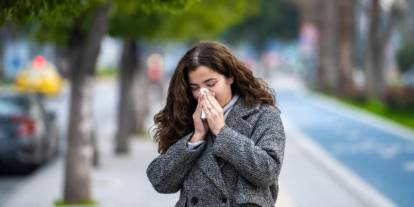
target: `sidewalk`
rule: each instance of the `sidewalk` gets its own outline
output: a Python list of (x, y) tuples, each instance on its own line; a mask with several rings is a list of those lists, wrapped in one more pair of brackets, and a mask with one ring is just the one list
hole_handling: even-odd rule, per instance
[[(151, 160), (156, 156), (156, 150), (155, 145), (148, 140), (138, 138), (131, 140), (131, 154), (127, 156), (115, 157), (112, 152), (111, 141), (108, 139), (104, 140), (100, 140), (101, 160), (101, 166), (92, 172), (92, 186), (93, 198), (98, 201), (101, 207), (164, 207), (173, 206), (178, 199), (178, 194), (159, 194), (153, 189), (146, 176), (146, 168)], [(6, 202), (3, 207), (44, 207), (51, 206), (54, 200), (61, 198), (63, 186), (63, 159), (59, 159), (46, 168), (39, 171), (27, 181), (22, 183)], [(277, 206), (290, 207), (295, 207), (295, 206), (282, 185)]]
[[(161, 195), (154, 191), (146, 176), (146, 167), (154, 156), (156, 151), (152, 143), (147, 140), (139, 139), (133, 139), (131, 142), (131, 155), (118, 157), (113, 155), (111, 145), (112, 141), (108, 139), (104, 139), (99, 142), (101, 153), (101, 166), (92, 170), (92, 190), (93, 198), (99, 203), (101, 207), (138, 207), (142, 206), (155, 207), (173, 206), (178, 198), (178, 194), (166, 195)], [(46, 168), (38, 172), (29, 180), (23, 182), (6, 202), (5, 207), (43, 207), (52, 206), (53, 201), (62, 197), (63, 187), (63, 159), (59, 159), (54, 163)]]
[[(148, 140), (139, 139), (135, 139), (132, 143), (134, 152), (130, 157), (116, 158), (108, 153), (101, 159), (105, 159), (104, 166), (94, 173), (94, 192), (95, 197), (102, 205), (102, 207), (118, 206), (123, 207), (130, 207), (134, 206), (139, 207), (164, 207), (173, 206), (178, 200), (179, 194), (159, 194), (153, 189), (146, 176), (146, 168), (151, 161), (156, 155), (156, 146)], [(281, 190), (278, 206), (285, 207), (295, 207), (287, 193)], [(104, 151), (109, 152), (108, 148)]]

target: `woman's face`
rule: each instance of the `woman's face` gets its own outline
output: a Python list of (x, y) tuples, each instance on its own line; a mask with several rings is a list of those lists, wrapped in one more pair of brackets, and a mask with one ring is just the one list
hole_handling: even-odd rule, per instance
[(223, 108), (231, 99), (232, 97), (231, 85), (233, 82), (233, 78), (227, 78), (219, 73), (205, 66), (198, 66), (194, 71), (190, 71), (188, 75), (189, 79), (189, 83), (193, 95), (196, 100), (200, 93), (200, 88), (205, 88), (214, 93), (216, 99)]

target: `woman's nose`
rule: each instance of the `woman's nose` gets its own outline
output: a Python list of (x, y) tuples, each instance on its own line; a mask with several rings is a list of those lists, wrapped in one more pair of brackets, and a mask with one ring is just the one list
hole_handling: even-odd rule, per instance
[(204, 88), (200, 88), (195, 91), (196, 97), (197, 98), (203, 94), (203, 93), (207, 93), (208, 91), (208, 89)]

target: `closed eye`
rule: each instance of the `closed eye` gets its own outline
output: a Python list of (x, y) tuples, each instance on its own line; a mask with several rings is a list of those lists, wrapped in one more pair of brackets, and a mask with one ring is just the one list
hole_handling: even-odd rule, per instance
[[(217, 81), (215, 78), (211, 78), (206, 80), (202, 83), (206, 84), (207, 87), (211, 87), (216, 86), (214, 85), (218, 82)], [(191, 90), (196, 90), (200, 87), (198, 85), (191, 83), (190, 82), (190, 86)]]
[(217, 83), (209, 83), (211, 84), (207, 84), (208, 87), (212, 87)]
[(211, 87), (213, 87), (217, 82), (217, 81), (213, 79), (214, 80), (209, 80), (206, 82), (206, 86)]

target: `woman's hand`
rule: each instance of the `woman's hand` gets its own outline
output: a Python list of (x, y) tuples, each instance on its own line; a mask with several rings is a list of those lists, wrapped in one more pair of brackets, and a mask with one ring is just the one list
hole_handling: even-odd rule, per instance
[(206, 137), (207, 132), (209, 128), (208, 127), (207, 121), (201, 119), (202, 104), (201, 97), (202, 96), (198, 96), (198, 103), (195, 111), (193, 115), (194, 129), (194, 133), (190, 141), (191, 142), (195, 142), (200, 140), (204, 140)]
[(223, 108), (220, 105), (213, 95), (209, 92), (201, 96), (202, 100), (202, 107), (206, 115), (208, 125), (210, 129), (214, 135), (217, 135), (224, 126), (225, 125)]

